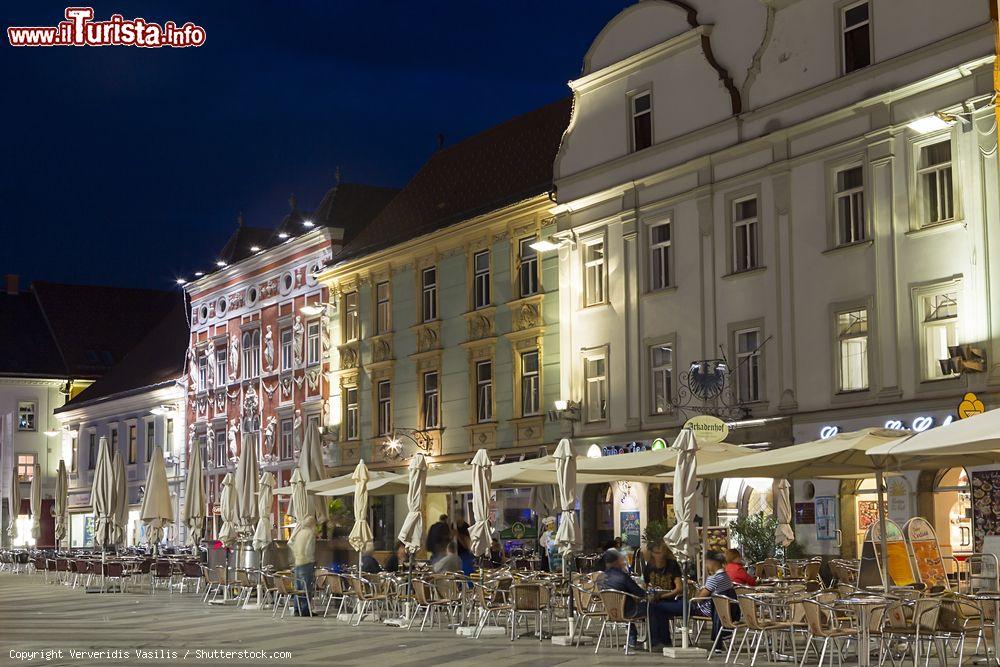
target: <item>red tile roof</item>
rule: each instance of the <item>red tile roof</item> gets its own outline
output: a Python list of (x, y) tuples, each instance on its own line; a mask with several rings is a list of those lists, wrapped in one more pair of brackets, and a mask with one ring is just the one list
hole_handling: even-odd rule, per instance
[(437, 151), (371, 223), (354, 237), (334, 259), (334, 263), (366, 254), (548, 191), (552, 187), (553, 164), (570, 116), (571, 100), (567, 98), (514, 118), (452, 146)]

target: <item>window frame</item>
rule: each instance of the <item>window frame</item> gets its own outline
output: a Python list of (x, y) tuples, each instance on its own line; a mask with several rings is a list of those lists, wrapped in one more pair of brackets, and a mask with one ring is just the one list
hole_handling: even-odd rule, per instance
[[(674, 228), (671, 214), (649, 221), (646, 225), (647, 257), (647, 290), (651, 292), (661, 291), (675, 286), (674, 282), (673, 239)], [(668, 241), (654, 241), (654, 230), (665, 226), (668, 230)], [(658, 253), (661, 258), (659, 276), (654, 273), (655, 259)], [(656, 284), (657, 276), (662, 280), (662, 284)]]
[(322, 325), (320, 319), (313, 319), (305, 322), (306, 352), (306, 365), (309, 366), (319, 365), (322, 361), (322, 347), (321, 343), (322, 335)]
[[(628, 104), (629, 153), (636, 153), (651, 147), (655, 144), (652, 90), (651, 85), (643, 88), (629, 92), (627, 96)], [(639, 147), (637, 125), (640, 119), (648, 119), (648, 144)], [(647, 110), (636, 112), (636, 101), (646, 96), (650, 102)]]
[[(34, 467), (38, 462), (38, 455), (34, 452), (15, 452), (16, 474), (17, 483), (30, 483), (34, 476)], [(30, 458), (30, 461), (21, 462), (22, 457)], [(26, 469), (27, 473), (22, 473), (22, 468)]]
[(245, 329), (241, 332), (241, 349), (243, 380), (251, 380), (260, 377), (261, 371), (261, 334), (259, 326), (258, 327)]
[(293, 355), (294, 343), (294, 332), (292, 326), (284, 326), (279, 329), (279, 367), (281, 372), (289, 372), (293, 370), (294, 366), (294, 359)]
[(138, 455), (138, 444), (137, 440), (138, 434), (137, 427), (137, 423), (133, 421), (126, 424), (127, 434), (127, 442), (126, 447), (127, 455), (126, 464), (133, 464), (137, 463)]
[(294, 419), (290, 417), (280, 419), (278, 427), (278, 435), (279, 439), (278, 446), (278, 458), (282, 461), (290, 461), (294, 460)]
[[(421, 269), (419, 288), (421, 297), (420, 304), (420, 314), (422, 323), (432, 322), (438, 319), (439, 308), (438, 300), (437, 265), (431, 265)], [(433, 281), (428, 284), (427, 279), (428, 274), (433, 274)]]
[[(658, 342), (651, 342), (647, 344), (648, 374), (649, 387), (647, 392), (648, 400), (648, 416), (653, 417), (663, 417), (671, 414), (675, 411), (670, 408), (674, 390), (676, 344), (672, 337)], [(664, 403), (666, 407), (661, 411), (657, 411), (657, 374), (662, 375), (666, 374), (663, 384), (665, 389)], [(670, 361), (667, 363), (655, 364), (655, 351), (658, 347), (670, 350)]]
[[(868, 301), (834, 305), (831, 309), (832, 318), (834, 395), (851, 395), (864, 394), (871, 391), (873, 372), (873, 321), (872, 317), (873, 309)], [(865, 338), (865, 355), (864, 362), (865, 386), (856, 388), (846, 388), (844, 380), (844, 367), (845, 359), (843, 345), (845, 341), (855, 340)], [(865, 312), (866, 323), (864, 335), (857, 334), (848, 336), (841, 334), (840, 318), (844, 315), (861, 311)]]
[[(608, 354), (605, 349), (585, 353), (582, 358), (583, 398), (584, 424), (593, 424), (607, 422), (610, 414), (609, 395), (609, 373)], [(591, 405), (594, 397), (591, 392), (598, 388), (603, 406), (597, 415), (592, 414)], [(603, 365), (603, 373), (591, 377), (589, 364), (600, 361)]]
[[(586, 239), (581, 239), (581, 261), (583, 277), (583, 307), (588, 308), (608, 304), (607, 240), (603, 233)], [(591, 259), (590, 254), (596, 246), (601, 246), (601, 259)], [(592, 289), (599, 289), (600, 295), (592, 294)]]
[[(915, 196), (914, 205), (918, 215), (910, 217), (915, 222), (914, 229), (930, 229), (956, 222), (962, 219), (960, 189), (958, 173), (959, 157), (959, 143), (956, 139), (953, 127), (944, 130), (919, 136), (913, 141), (911, 179)], [(934, 173), (939, 173), (945, 169), (950, 170), (950, 178), (946, 181), (950, 188), (951, 217), (931, 221), (926, 200), (927, 196), (926, 177)], [(948, 162), (928, 166), (923, 163), (924, 150), (932, 146), (946, 142), (949, 144), (950, 158)]]
[[(836, 164), (831, 171), (831, 212), (833, 228), (833, 247), (841, 247), (864, 243), (872, 240), (869, 230), (868, 199), (867, 193), (868, 181), (864, 161), (858, 160)], [(840, 203), (842, 199), (848, 199), (852, 202), (849, 210), (856, 214), (860, 213), (861, 219), (860, 230), (861, 238), (846, 239), (844, 234), (845, 228), (844, 222), (841, 218), (841, 208)], [(861, 185), (841, 190), (839, 186), (839, 178), (840, 174), (850, 171), (857, 169), (861, 172)], [(856, 231), (856, 220), (852, 220), (851, 229)], [(855, 198), (860, 199), (859, 203), (854, 202)]]
[(216, 382), (217, 386), (225, 386), (228, 381), (228, 347), (224, 344), (215, 346), (215, 352), (213, 361), (216, 367)]
[[(539, 252), (530, 246), (538, 240), (538, 234), (518, 238), (517, 255), (517, 293), (521, 299), (539, 294), (541, 290), (539, 266)], [(525, 281), (530, 289), (526, 290)]]
[[(423, 429), (437, 429), (441, 427), (440, 399), (440, 372), (435, 369), (422, 372), (420, 381), (421, 387), (421, 405), (420, 416)], [(433, 387), (429, 386), (429, 378), (433, 378)]]
[[(492, 254), (490, 248), (484, 248), (473, 253), (472, 258), (472, 310), (478, 310), (490, 307), (492, 303)], [(480, 268), (479, 259), (485, 256), (485, 268)]]
[[(382, 379), (375, 382), (376, 402), (376, 418), (375, 423), (376, 437), (383, 437), (391, 435), (393, 426), (392, 413), (392, 382), (388, 379)], [(385, 394), (383, 397), (383, 386), (385, 389)]]
[(215, 468), (227, 468), (229, 465), (229, 459), (228, 436), (226, 428), (214, 429), (215, 433), (215, 450), (213, 453), (213, 463)]
[[(733, 275), (753, 271), (763, 267), (761, 255), (761, 198), (759, 192), (752, 192), (732, 197), (729, 202), (729, 216), (730, 270)], [(738, 247), (737, 236), (738, 228), (749, 228), (746, 233), (748, 254), (746, 258), (748, 264), (741, 269), (737, 260)], [(755, 215), (737, 219), (737, 206), (752, 200), (755, 202)], [(752, 239), (752, 253), (751, 248)]]
[[(741, 404), (763, 403), (766, 396), (766, 386), (764, 382), (764, 368), (763, 345), (764, 337), (762, 324), (747, 324), (734, 327), (732, 331), (732, 339), (734, 364), (732, 370), (736, 377), (735, 389), (737, 401)], [(754, 371), (756, 390), (754, 396), (744, 396), (744, 391), (742, 387), (740, 371), (743, 359), (756, 360)], [(751, 333), (756, 333), (756, 345), (754, 350), (740, 350), (740, 336)]]
[(144, 433), (146, 452), (146, 462), (149, 463), (152, 461), (152, 452), (156, 445), (156, 434), (155, 419), (151, 418), (145, 421), (144, 428)]
[(356, 289), (343, 293), (341, 298), (343, 315), (342, 322), (342, 333), (344, 342), (352, 342), (360, 339), (361, 334), (360, 311), (360, 296), (358, 290)]
[[(476, 400), (475, 411), (476, 423), (481, 424), (495, 422), (495, 407), (494, 402), (495, 398), (494, 383), (494, 363), (492, 359), (481, 359), (476, 361), (474, 366), (475, 378), (475, 396)], [(484, 380), (479, 369), (489, 367), (489, 377)]]
[[(961, 380), (963, 376), (956, 373), (945, 375), (939, 375), (940, 367), (937, 363), (937, 359), (931, 360), (927, 342), (927, 329), (931, 326), (937, 328), (953, 324), (955, 344), (959, 344), (962, 339), (962, 331), (963, 282), (960, 276), (951, 279), (911, 286), (911, 306), (914, 322), (914, 333), (917, 343), (914, 347), (918, 366), (920, 370), (919, 379), (921, 384)], [(928, 321), (924, 299), (954, 293), (955, 310), (956, 315)], [(934, 364), (934, 372), (928, 373), (932, 360)]]
[(360, 388), (356, 385), (350, 385), (343, 388), (344, 398), (344, 439), (350, 441), (359, 440), (361, 436), (360, 419)]
[[(389, 280), (376, 282), (375, 289), (375, 331), (376, 335), (383, 335), (389, 333), (392, 329), (391, 292), (391, 286)], [(382, 292), (384, 287), (384, 299)]]
[[(17, 413), (18, 417), (17, 424), (17, 432), (37, 432), (38, 424), (38, 410), (36, 401), (18, 401), (17, 406)], [(22, 425), (24, 416), (28, 416), (29, 423)]]
[[(838, 7), (838, 38), (837, 43), (839, 48), (840, 62), (840, 71), (843, 76), (872, 66), (875, 62), (874, 55), (873, 4), (870, 0), (854, 0), (842, 3)], [(847, 44), (848, 32), (867, 28), (868, 54), (868, 63), (848, 69), (847, 58), (848, 53)], [(867, 5), (868, 15), (864, 21), (855, 25), (847, 26), (847, 12), (861, 5)]]
[(87, 470), (96, 470), (96, 461), (99, 450), (99, 440), (95, 429), (88, 429), (88, 463)]
[[(542, 411), (542, 370), (540, 349), (520, 350), (518, 358), (520, 366), (519, 408), (521, 417), (536, 416), (540, 415)], [(533, 355), (535, 360), (535, 371), (526, 371), (527, 366), (525, 359)]]

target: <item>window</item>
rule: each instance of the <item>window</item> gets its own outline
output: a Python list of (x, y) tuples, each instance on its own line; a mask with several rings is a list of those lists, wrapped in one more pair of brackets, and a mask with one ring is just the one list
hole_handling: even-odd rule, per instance
[(841, 13), (843, 40), (843, 70), (845, 74), (866, 67), (871, 64), (871, 28), (869, 3), (865, 1), (846, 6)]
[(493, 420), (493, 384), (492, 361), (487, 360), (477, 362), (476, 367), (476, 419), (477, 423), (489, 422)]
[(151, 462), (153, 451), (155, 447), (155, 422), (151, 420), (146, 423), (145, 431), (146, 439), (146, 462)]
[(347, 341), (357, 340), (360, 336), (360, 323), (359, 302), (358, 293), (355, 291), (343, 294), (343, 310), (344, 314), (343, 327), (344, 340)]
[(950, 290), (920, 296), (920, 306), (921, 350), (923, 358), (923, 371), (924, 379), (937, 379), (952, 376), (951, 372), (946, 373), (941, 367), (940, 360), (951, 358), (948, 347), (958, 345), (958, 310), (957, 291)]
[(593, 422), (603, 421), (607, 419), (607, 386), (606, 359), (602, 356), (595, 356), (584, 359), (585, 396), (586, 422)]
[(165, 422), (165, 430), (164, 449), (174, 451), (174, 422), (172, 418), (167, 418)]
[(490, 265), (490, 250), (484, 250), (475, 253), (473, 258), (474, 270), (474, 308), (478, 309), (486, 307), (491, 304)]
[(128, 450), (127, 463), (132, 464), (136, 463), (137, 459), (137, 426), (131, 423), (128, 427), (128, 439), (127, 444)]
[(198, 391), (208, 391), (208, 369), (209, 359), (207, 354), (201, 354), (196, 352), (197, 356), (198, 374)]
[(837, 341), (839, 358), (839, 392), (863, 391), (869, 388), (868, 367), (868, 309), (860, 309), (837, 313), (836, 320)]
[(319, 321), (312, 321), (306, 324), (306, 343), (307, 365), (315, 365), (320, 363), (321, 357), (321, 343), (320, 338), (321, 326)]
[(18, 431), (36, 431), (36, 406), (35, 402), (29, 401), (20, 401), (18, 404)]
[(224, 429), (216, 430), (214, 461), (216, 467), (221, 468), (226, 467), (228, 462), (228, 447), (227, 434)]
[(664, 414), (670, 410), (672, 394), (673, 352), (671, 344), (657, 344), (650, 347), (651, 385), (651, 412), (655, 415)]
[(261, 335), (259, 329), (242, 332), (242, 355), (243, 375), (245, 379), (255, 378), (260, 375), (260, 357)]
[(526, 297), (538, 293), (539, 289), (538, 266), (538, 252), (530, 245), (535, 242), (537, 237), (533, 236), (519, 240), (518, 264), (519, 292), (520, 297)]
[(650, 290), (657, 290), (670, 286), (672, 244), (671, 233), (671, 224), (669, 220), (658, 224), (651, 225), (649, 229), (650, 237), (650, 261), (649, 265), (650, 275)]
[(31, 482), (34, 477), (34, 468), (36, 461), (36, 454), (17, 454), (17, 477), (19, 482)]
[(922, 146), (919, 153), (918, 180), (925, 224), (934, 224), (954, 218), (954, 191), (951, 142), (950, 137), (937, 142)]
[(437, 318), (437, 296), (436, 267), (430, 267), (422, 270), (422, 317), (424, 322), (432, 321)]
[(761, 371), (760, 347), (760, 329), (755, 328), (735, 331), (737, 388), (737, 399), (743, 403), (759, 401), (761, 397), (760, 375)]
[(746, 271), (758, 267), (757, 246), (758, 218), (758, 202), (756, 196), (733, 201), (733, 272)]
[(376, 285), (376, 335), (388, 333), (391, 329), (390, 282), (385, 282), (381, 282)]
[(603, 239), (586, 243), (583, 248), (584, 258), (585, 288), (585, 307), (604, 303), (606, 298), (605, 246)]
[(96, 433), (90, 432), (88, 438), (88, 470), (94, 470), (96, 466), (96, 462), (98, 454), (98, 441)]
[(836, 171), (836, 190), (834, 203), (837, 229), (837, 245), (844, 245), (865, 241), (867, 237), (866, 231), (864, 205), (864, 192), (863, 169), (861, 165), (859, 165)]
[(632, 96), (630, 100), (632, 124), (632, 151), (634, 152), (642, 150), (652, 145), (652, 122), (651, 93), (647, 91)]
[(280, 367), (282, 371), (290, 371), (293, 366), (293, 331), (289, 326), (280, 330)]
[(436, 372), (426, 372), (423, 376), (423, 394), (422, 409), (423, 425), (425, 429), (439, 428), (439, 390), (438, 373)]
[(380, 436), (389, 435), (392, 429), (391, 383), (387, 380), (378, 381), (377, 388), (377, 403), (378, 407), (377, 428), (378, 430), (376, 434)]
[[(110, 447), (109, 450), (112, 453), (117, 454), (119, 441), (118, 434), (118, 427), (111, 427), (109, 434), (110, 435), (109, 442)], [(95, 461), (96, 459), (96, 449), (95, 451)]]
[(226, 346), (223, 345), (216, 348), (215, 352), (216, 374), (216, 381), (217, 385), (225, 385), (227, 376), (228, 364), (228, 354)]
[(521, 353), (521, 416), (539, 415), (541, 404), (541, 393), (540, 376), (539, 355), (538, 350)]
[(346, 439), (351, 440), (357, 440), (360, 436), (360, 416), (359, 393), (357, 386), (345, 387), (345, 401)]
[(279, 446), (279, 458), (283, 461), (289, 461), (293, 459), (294, 423), (292, 419), (283, 419), (280, 423)]
[(74, 474), (78, 472), (78, 460), (79, 438), (71, 438), (71, 463), (70, 472)]

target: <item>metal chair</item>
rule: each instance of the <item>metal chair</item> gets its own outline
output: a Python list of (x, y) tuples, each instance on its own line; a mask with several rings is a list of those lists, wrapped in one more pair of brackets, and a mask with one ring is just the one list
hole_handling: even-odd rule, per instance
[[(647, 626), (646, 615), (628, 614), (626, 610), (627, 602), (632, 601), (636, 606), (645, 600), (626, 592), (613, 590), (603, 590), (599, 593), (605, 612), (605, 617), (594, 648), (597, 655), (609, 625), (611, 632), (608, 636), (614, 648), (621, 644), (618, 632), (621, 627), (625, 628), (627, 640), (629, 625)], [(646, 636), (647, 648), (651, 648), (651, 639), (647, 627), (646, 628)], [(625, 655), (628, 655), (629, 647), (628, 640), (624, 644)]]

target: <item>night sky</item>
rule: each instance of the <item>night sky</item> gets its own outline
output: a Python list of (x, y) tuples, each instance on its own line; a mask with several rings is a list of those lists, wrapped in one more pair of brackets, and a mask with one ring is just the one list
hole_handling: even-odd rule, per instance
[[(229, 235), (241, 210), (248, 225), (272, 227), (287, 213), (289, 193), (296, 193), (300, 209), (311, 210), (332, 183), (339, 164), (345, 181), (402, 186), (435, 148), (439, 132), (450, 144), (508, 118), (569, 94), (566, 81), (578, 75), (587, 47), (607, 21), (629, 3), (622, 0), (482, 2), (132, 2), (93, 2), (97, 21), (116, 13), (160, 23), (191, 21), (207, 29), (206, 45), (187, 49), (116, 47), (11, 48), (3, 31), (0, 64), (4, 90), (0, 196), (3, 208), (0, 273), (20, 273), (23, 282), (38, 280), (169, 288), (175, 279), (207, 266)], [(67, 4), (5, 1), (0, 9), (3, 26), (56, 26)]]

